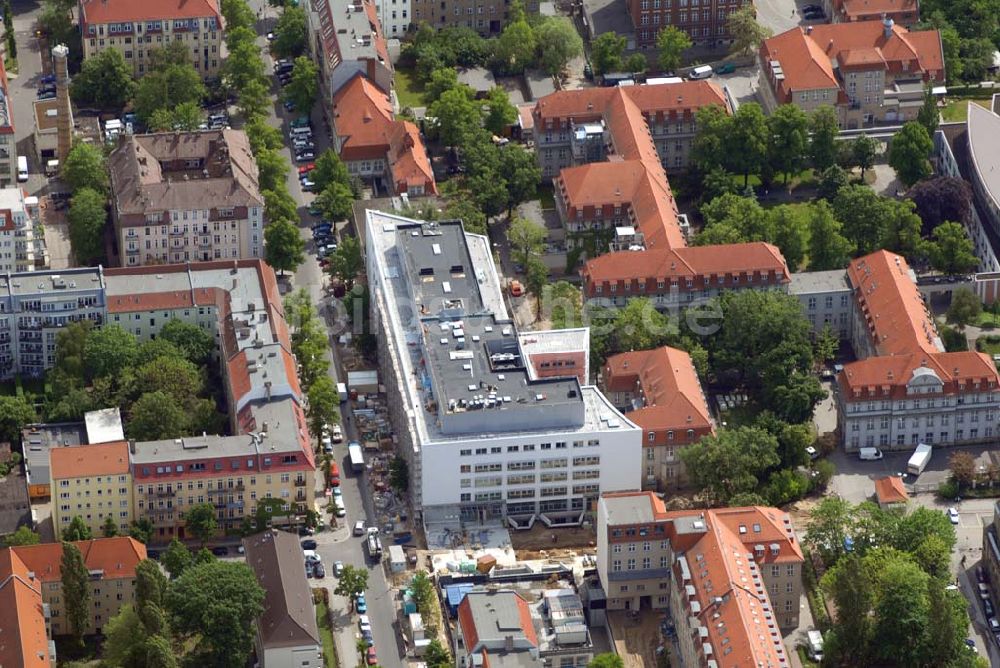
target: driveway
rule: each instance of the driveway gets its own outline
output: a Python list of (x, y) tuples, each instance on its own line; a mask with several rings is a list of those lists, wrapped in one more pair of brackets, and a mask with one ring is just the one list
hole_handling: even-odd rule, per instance
[(822, 4), (813, 0), (799, 1), (793, 0), (756, 0), (755, 5), (757, 13), (757, 19), (760, 24), (772, 30), (773, 34), (779, 34), (788, 30), (803, 22), (800, 9), (803, 5), (812, 4)]

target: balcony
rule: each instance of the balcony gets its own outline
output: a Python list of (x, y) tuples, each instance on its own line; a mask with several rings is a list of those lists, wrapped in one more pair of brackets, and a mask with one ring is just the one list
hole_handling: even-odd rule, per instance
[(135, 256), (140, 254), (140, 249), (136, 248), (127, 248), (125, 252), (127, 256)]
[(307, 501), (307, 498), (305, 492), (299, 491), (294, 499), (299, 502), (303, 502)]
[(304, 479), (296, 479), (293, 484), (297, 487), (304, 487), (306, 484), (306, 480)]
[(146, 491), (147, 496), (154, 496), (164, 498), (171, 498), (176, 496), (176, 491), (170, 489), (162, 490), (156, 490), (151, 488)]
[(198, 239), (198, 247), (204, 249), (210, 249), (212, 246), (212, 242), (210, 238), (206, 237), (203, 237)]

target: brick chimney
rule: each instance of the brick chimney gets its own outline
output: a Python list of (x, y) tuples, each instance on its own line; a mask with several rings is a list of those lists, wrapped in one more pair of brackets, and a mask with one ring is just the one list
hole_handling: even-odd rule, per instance
[(69, 88), (70, 80), (68, 72), (68, 46), (60, 44), (52, 48), (52, 57), (56, 78), (57, 122), (57, 135), (58, 141), (57, 154), (60, 164), (64, 162), (72, 147), (72, 112), (70, 102)]

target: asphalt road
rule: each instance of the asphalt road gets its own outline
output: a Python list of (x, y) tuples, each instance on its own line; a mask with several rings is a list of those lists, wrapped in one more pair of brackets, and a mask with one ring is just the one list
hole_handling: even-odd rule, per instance
[[(337, 647), (341, 665), (352, 665), (357, 655), (356, 642), (358, 637), (357, 616), (351, 609), (348, 599), (333, 594), (337, 582), (332, 572), (334, 562), (340, 561), (347, 565), (367, 568), (370, 574), (366, 598), (380, 667), (397, 668), (404, 665), (405, 648), (401, 646), (401, 631), (397, 619), (397, 609), (383, 567), (368, 562), (360, 539), (351, 536), (351, 528), (358, 519), (373, 525), (376, 517), (366, 474), (354, 475), (345, 464), (348, 440), (357, 439), (357, 433), (348, 405), (344, 405), (341, 421), (345, 438), (344, 443), (335, 445), (335, 459), (341, 467), (341, 488), (347, 512), (346, 518), (337, 518), (338, 527), (316, 534), (318, 552), (328, 573), (324, 581), (312, 581), (313, 587), (322, 582), (331, 591), (331, 608), (334, 620)], [(305, 288), (330, 325), (335, 319), (328, 298), (324, 297), (324, 274), (317, 262), (310, 226), (319, 221), (307, 212), (314, 195), (302, 191), (292, 153), (286, 146), (281, 152), (292, 166), (288, 178), (288, 189), (297, 202), (300, 216), (300, 233), (307, 243), (307, 258), (297, 271), (279, 280), (284, 291)], [(272, 126), (280, 128), (287, 139), (288, 122), (299, 114), (286, 112), (280, 102), (280, 87), (275, 79), (271, 79), (276, 100), (269, 122)], [(317, 104), (311, 113), (317, 155), (330, 146), (330, 139), (325, 130), (321, 106)], [(258, 24), (258, 32), (262, 35), (274, 26), (276, 11), (259, 0), (251, 0), (250, 5), (254, 11), (263, 10), (263, 19)], [(336, 350), (331, 350), (331, 375), (336, 381), (339, 367)], [(322, 472), (317, 473), (317, 496), (322, 499)], [(330, 346), (335, 346), (338, 328), (330, 327)], [(266, 38), (259, 37), (262, 52), (267, 52)], [(264, 56), (269, 69), (272, 64), (270, 57)], [(333, 520), (323, 511), (328, 524)]]

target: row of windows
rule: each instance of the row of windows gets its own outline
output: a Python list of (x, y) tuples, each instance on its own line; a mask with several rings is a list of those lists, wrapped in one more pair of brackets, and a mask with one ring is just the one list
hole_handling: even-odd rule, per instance
[[(507, 446), (506, 453), (515, 453), (520, 451), (529, 452), (535, 451), (537, 445), (533, 444), (526, 444), (522, 446), (517, 445)], [(504, 447), (494, 446), (489, 448), (475, 448), (474, 455), (500, 454), (504, 451)], [(597, 439), (586, 440), (586, 447), (596, 447), (600, 445), (600, 441)], [(553, 443), (542, 443), (537, 446), (541, 450), (549, 450), (553, 449)], [(460, 456), (472, 456), (473, 454), (473, 449), (463, 449), (459, 451)], [(581, 440), (571, 442), (574, 449), (584, 447), (585, 442)], [(566, 442), (555, 442), (555, 449), (564, 449), (568, 447)]]
[[(945, 443), (966, 440), (966, 434), (964, 429), (956, 429), (953, 440), (947, 431), (940, 432), (938, 441), (933, 432), (925, 432), (922, 436), (918, 431), (909, 435), (909, 441), (912, 446), (922, 442), (932, 444), (936, 442)], [(878, 446), (889, 446), (889, 435), (883, 433), (878, 436)], [(971, 428), (968, 434), (968, 440), (975, 440), (980, 438), (980, 432), (978, 428)], [(860, 436), (854, 435), (849, 438), (850, 445), (855, 448), (860, 447), (861, 443)], [(901, 433), (896, 435), (895, 445), (906, 445), (907, 435)], [(865, 437), (865, 447), (871, 447), (875, 445), (875, 436), (870, 434)], [(994, 427), (985, 427), (983, 434), (983, 438), (991, 438), (994, 434)]]
[[(923, 418), (924, 427), (934, 427), (936, 420), (935, 415), (928, 415)], [(882, 416), (879, 420), (879, 428), (884, 429), (889, 428), (890, 420), (889, 416)], [(910, 429), (916, 429), (921, 427), (921, 417), (911, 417), (910, 422)], [(944, 414), (940, 416), (940, 426), (950, 426), (950, 415)], [(977, 424), (980, 420), (980, 412), (971, 412), (969, 421)], [(965, 424), (965, 413), (957, 413), (954, 421), (958, 424)], [(896, 426), (901, 429), (906, 427), (906, 418), (900, 416), (896, 421)], [(864, 428), (868, 430), (875, 430), (875, 419), (868, 419)], [(984, 422), (993, 422), (994, 414), (988, 410), (985, 414)], [(861, 431), (860, 421), (852, 421), (851, 431)]]

